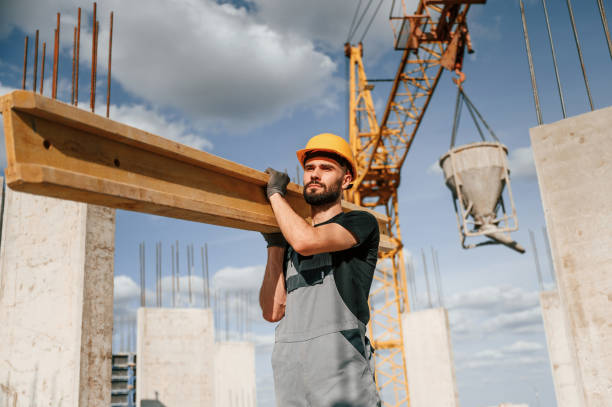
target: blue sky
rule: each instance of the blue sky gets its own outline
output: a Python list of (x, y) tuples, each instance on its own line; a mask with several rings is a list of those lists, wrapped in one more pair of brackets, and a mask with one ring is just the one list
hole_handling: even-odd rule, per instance
[[(254, 0), (250, 2), (215, 2), (210, 0), (142, 1), (123, 2), (99, 1), (98, 13), (101, 26), (97, 112), (103, 115), (109, 11), (115, 11), (111, 118), (261, 170), (270, 166), (296, 174), (295, 152), (314, 134), (330, 131), (346, 136), (347, 118), (344, 43), (357, 1), (346, 0), (326, 1)], [(529, 250), (522, 256), (502, 246), (464, 250), (460, 248), (451, 198), (434, 163), (448, 150), (456, 89), (445, 71), (403, 168), (400, 195), (401, 228), (408, 259), (413, 258), (417, 274), (416, 310), (427, 306), (421, 251), (425, 248), (431, 277), (430, 247), (438, 250), (445, 305), (449, 308), (460, 405), (482, 407), (507, 402), (523, 402), (535, 407), (556, 405), (537, 294), (538, 286), (528, 231), (534, 229), (546, 284), (552, 285), (542, 233), (544, 220), (529, 140), (529, 129), (537, 124), (517, 1), (490, 0), (486, 5), (473, 5), (468, 19), (476, 53), (465, 58), (466, 92), (510, 151), (513, 192), (521, 228), (512, 236)], [(170, 244), (180, 240), (181, 274), (186, 280), (186, 244), (196, 245), (194, 288), (201, 287), (199, 246), (208, 243), (212, 285), (219, 290), (257, 290), (265, 262), (265, 245), (259, 234), (117, 210), (115, 265), (115, 293), (116, 315), (133, 318), (138, 296), (138, 243), (145, 241), (147, 249), (149, 303), (153, 305), (154, 247), (157, 240), (163, 242), (163, 275), (170, 276)], [(0, 95), (20, 86), (24, 36), (40, 28), (42, 40), (47, 41), (47, 74), (56, 12), (62, 11), (62, 39), (59, 99), (69, 101), (71, 33), (79, 5), (89, 14), (92, 4), (68, 0), (42, 2), (5, 0), (0, 3)], [(611, 63), (595, 1), (574, 2), (574, 10), (595, 108), (612, 105)], [(565, 2), (548, 2), (568, 117), (589, 111), (589, 107)], [(562, 119), (541, 1), (524, 2), (545, 124)], [(401, 54), (393, 50), (393, 37), (387, 19), (391, 1), (385, 0), (364, 42), (364, 63), (369, 78), (388, 78), (394, 75)], [(256, 305), (251, 306), (253, 337), (257, 344), (258, 405), (272, 405), (272, 381), (269, 360), (274, 327), (260, 319)], [(86, 18), (82, 36), (80, 99), (85, 109), (89, 99), (90, 23)], [(478, 140), (467, 114), (463, 115), (457, 144)], [(379, 111), (384, 108), (390, 87), (378, 83), (372, 95)], [(164, 305), (170, 297), (168, 279), (164, 280)], [(45, 77), (45, 94), (49, 94), (51, 80)], [(195, 306), (202, 299), (198, 291)], [(31, 87), (31, 68), (27, 86)]]

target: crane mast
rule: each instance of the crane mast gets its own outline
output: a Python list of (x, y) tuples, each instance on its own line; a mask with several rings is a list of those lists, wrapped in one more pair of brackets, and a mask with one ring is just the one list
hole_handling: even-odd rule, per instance
[(404, 0), (400, 4), (401, 12), (399, 16), (393, 15), (396, 4), (394, 0), (389, 18), (394, 33), (396, 50), (403, 51), (382, 119), (378, 122), (371, 93), (373, 85), (368, 82), (363, 63), (363, 46), (346, 44), (345, 53), (349, 61), (349, 141), (356, 159), (357, 175), (353, 188), (347, 192), (345, 198), (359, 205), (374, 208), (383, 208), (389, 220), (386, 232), (397, 243), (396, 249), (380, 255), (370, 294), (370, 314), (369, 335), (376, 350), (374, 354), (376, 382), (382, 397), (384, 406), (410, 406), (410, 401), (406, 369), (401, 314), (410, 311), (405, 262), (399, 220), (398, 193), (401, 169), (444, 68), (455, 71), (462, 80), (462, 58), (466, 48), (472, 52), (466, 18), (471, 4), (483, 3), (487, 0), (420, 0), (415, 14), (407, 14)]

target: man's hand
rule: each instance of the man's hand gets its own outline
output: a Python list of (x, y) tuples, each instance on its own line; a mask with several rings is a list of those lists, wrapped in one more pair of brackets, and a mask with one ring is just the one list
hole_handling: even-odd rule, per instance
[(267, 243), (267, 247), (280, 247), (284, 248), (287, 246), (287, 242), (282, 233), (278, 232), (274, 233), (261, 233)]
[(291, 181), (287, 173), (277, 171), (269, 167), (264, 171), (269, 174), (270, 174), (270, 178), (267, 184), (266, 190), (266, 194), (268, 198), (274, 194), (277, 193), (284, 197), (286, 193), (288, 183)]

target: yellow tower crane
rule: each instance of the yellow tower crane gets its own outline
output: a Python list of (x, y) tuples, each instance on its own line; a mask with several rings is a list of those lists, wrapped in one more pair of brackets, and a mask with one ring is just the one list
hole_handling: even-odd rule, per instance
[(472, 52), (466, 18), (471, 4), (483, 4), (487, 0), (420, 0), (414, 14), (407, 13), (405, 0), (401, 0), (399, 15), (394, 15), (396, 2), (393, 3), (389, 19), (394, 33), (396, 50), (403, 52), (382, 119), (378, 123), (371, 94), (373, 87), (367, 80), (362, 59), (364, 47), (346, 44), (345, 51), (349, 64), (349, 137), (358, 168), (356, 182), (345, 198), (359, 205), (372, 208), (382, 207), (390, 219), (387, 232), (397, 243), (396, 249), (381, 255), (375, 274), (369, 302), (371, 314), (369, 333), (376, 351), (374, 355), (376, 381), (385, 406), (409, 406), (410, 402), (403, 345), (401, 314), (410, 310), (399, 220), (398, 193), (401, 169), (444, 68), (454, 71), (459, 75), (458, 81), (462, 81), (461, 67), (465, 49)]

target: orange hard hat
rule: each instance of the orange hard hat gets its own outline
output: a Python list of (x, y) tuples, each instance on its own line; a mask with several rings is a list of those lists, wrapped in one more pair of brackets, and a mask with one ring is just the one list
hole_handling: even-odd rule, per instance
[(346, 140), (339, 136), (329, 133), (322, 133), (311, 138), (307, 143), (306, 148), (296, 151), (297, 158), (303, 167), (309, 152), (326, 152), (335, 154), (345, 159), (348, 165), (354, 179), (356, 176), (356, 164), (350, 147)]

